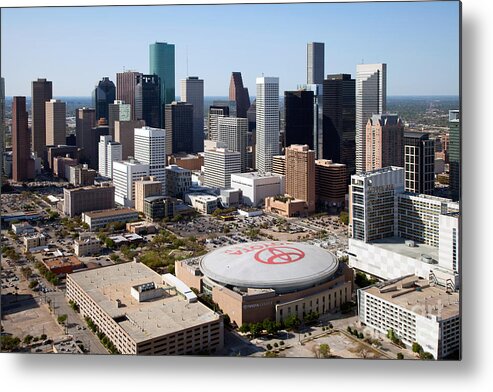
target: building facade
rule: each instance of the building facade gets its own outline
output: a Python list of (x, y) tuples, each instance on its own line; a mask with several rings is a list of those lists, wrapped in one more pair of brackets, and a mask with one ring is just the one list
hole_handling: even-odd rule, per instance
[[(153, 44), (150, 44), (149, 73), (157, 75), (159, 77), (160, 91), (160, 97), (161, 107), (164, 107), (165, 104), (169, 104), (176, 100), (175, 93), (175, 45), (164, 42), (157, 42)], [(153, 126), (160, 127), (162, 124), (155, 125), (147, 124)]]
[(96, 120), (98, 121), (102, 118), (106, 119), (107, 123), (109, 120), (109, 114), (108, 109), (110, 104), (114, 102), (116, 97), (116, 88), (114, 83), (107, 77), (103, 77), (101, 81), (99, 81), (93, 92), (93, 107), (95, 108)]
[(119, 143), (112, 140), (113, 139), (111, 135), (105, 135), (100, 137), (100, 141), (98, 145), (99, 158), (98, 165), (98, 172), (104, 177), (112, 178), (113, 168), (113, 161), (122, 161), (122, 145)]
[(170, 165), (166, 167), (167, 191), (168, 196), (175, 198), (184, 199), (184, 195), (189, 192), (192, 184), (191, 181), (191, 171), (187, 169), (182, 168), (176, 165)]
[(250, 107), (250, 99), (248, 89), (244, 87), (241, 72), (232, 72), (229, 88), (229, 101), (236, 101), (236, 109), (237, 111), (236, 116), (242, 118), (247, 118), (247, 111)]
[(284, 147), (288, 147), (294, 144), (304, 145), (308, 145), (311, 150), (315, 150), (316, 140), (314, 133), (314, 91), (300, 90), (298, 91), (285, 91), (284, 96), (285, 106), (284, 104), (285, 114)]
[(139, 180), (143, 177), (149, 176), (150, 172), (149, 165), (140, 162), (135, 160), (130, 160), (126, 161), (117, 161), (113, 163), (113, 173), (112, 177), (114, 186), (114, 201), (121, 206), (133, 208), (135, 205), (135, 182)]
[(217, 121), (218, 135), (217, 140), (225, 144), (228, 150), (238, 152), (240, 152), (241, 172), (246, 172), (247, 162), (247, 143), (248, 121), (246, 118), (232, 117), (218, 117)]
[(404, 167), (404, 149), (403, 144), (404, 126), (401, 120), (397, 115), (389, 114), (374, 114), (368, 121), (366, 127), (366, 155), (365, 171), (370, 171), (392, 166)]
[(91, 231), (94, 231), (104, 227), (109, 224), (117, 222), (120, 223), (124, 223), (138, 220), (139, 216), (137, 211), (133, 209), (129, 208), (118, 208), (114, 209), (111, 209), (92, 211), (82, 213), (82, 221), (88, 224)]
[(91, 186), (79, 188), (71, 189), (64, 188), (64, 200), (63, 211), (66, 216), (72, 217), (80, 215), (84, 212), (113, 208), (115, 204), (115, 186)]
[(66, 103), (60, 100), (56, 99), (52, 99), (45, 103), (46, 133), (46, 145), (53, 145), (57, 146), (66, 144)]
[(264, 174), (262, 175), (257, 172), (251, 172), (247, 173), (236, 173), (231, 175), (231, 188), (236, 189), (240, 189), (242, 192), (242, 200), (244, 205), (256, 207), (264, 205), (265, 198), (272, 196), (280, 195), (285, 193), (285, 178), (283, 175), (271, 174)]
[(137, 118), (135, 108), (135, 101), (136, 87), (138, 80), (138, 76), (142, 75), (141, 73), (134, 71), (124, 71), (116, 74), (117, 81), (116, 88), (116, 99), (124, 102), (131, 105), (131, 120), (135, 120)]
[(411, 132), (405, 132), (403, 141), (404, 149), (405, 187), (406, 191), (425, 194), (433, 194), (435, 186), (435, 140), (429, 138), (429, 133)]
[[(45, 79), (38, 79), (32, 82), (32, 104), (31, 108), (32, 130), (31, 144), (32, 150), (36, 155), (44, 160), (46, 152), (46, 108), (45, 103), (50, 101), (52, 98), (52, 82)], [(64, 142), (59, 144), (66, 144)]]
[(163, 106), (161, 104), (161, 87), (159, 75), (153, 74), (149, 75), (139, 74), (137, 77), (137, 84), (135, 88), (135, 120), (144, 120), (146, 125), (151, 127), (160, 128), (162, 123)]
[(315, 187), (315, 152), (310, 149), (308, 145), (292, 145), (286, 149), (286, 193), (296, 199), (302, 200), (306, 202), (308, 210), (306, 211), (309, 213), (315, 211), (316, 204)]
[(272, 157), (279, 154), (279, 78), (275, 77), (258, 77), (256, 80), (257, 91), (256, 100), (256, 148), (255, 152), (256, 164), (256, 169), (261, 173), (272, 172)]
[(188, 103), (193, 106), (193, 123), (192, 152), (196, 153), (204, 151), (204, 81), (196, 76), (190, 76), (185, 79), (181, 80), (181, 91), (180, 100)]
[(122, 159), (127, 160), (125, 159), (133, 158), (135, 154), (134, 147), (134, 141), (135, 137), (134, 134), (135, 129), (145, 127), (145, 120), (133, 120), (131, 121), (115, 121), (115, 127), (114, 132), (115, 136), (114, 140), (122, 145)]
[(192, 104), (185, 102), (177, 102), (175, 101), (170, 104), (165, 104), (165, 129), (170, 134), (172, 147), (171, 153), (193, 153), (193, 141), (194, 131), (193, 127), (194, 121), (194, 109)]
[(162, 129), (149, 127), (145, 126), (145, 127), (135, 129), (134, 132), (135, 158), (141, 163), (149, 166), (149, 175), (153, 176), (156, 180), (161, 182), (162, 188), (162, 194), (166, 195), (166, 148), (166, 137), (169, 132)]
[(239, 152), (231, 151), (225, 148), (215, 148), (211, 149), (207, 149), (204, 153), (204, 185), (207, 186), (217, 188), (230, 188), (231, 184), (231, 174), (241, 172), (241, 155)]
[(386, 64), (358, 64), (356, 72), (356, 131), (355, 135), (356, 143), (356, 156), (355, 165), (357, 174), (365, 171), (366, 157), (366, 124), (373, 114), (380, 114), (386, 112), (386, 89), (386, 80), (387, 68)]
[(449, 110), (449, 144), (448, 148), (449, 166), (449, 179), (450, 197), (455, 201), (459, 201), (461, 192), (461, 139), (461, 127), (460, 110)]
[(152, 176), (150, 177), (143, 177), (135, 182), (135, 209), (139, 212), (144, 212), (144, 202), (147, 197), (156, 196), (162, 196), (162, 186), (161, 182), (157, 180)]
[(324, 77), (324, 43), (312, 42), (307, 44), (307, 84), (322, 84)]
[(28, 124), (28, 114), (26, 110), (26, 97), (20, 97), (13, 97), (12, 106), (12, 179), (16, 182), (22, 182), (34, 178), (34, 161), (31, 157), (30, 146), (30, 138)]
[(323, 160), (315, 160), (315, 192), (318, 204), (322, 208), (327, 209), (334, 209), (339, 210), (345, 207), (345, 199), (348, 192), (347, 179), (347, 170), (346, 165), (322, 159)]
[(355, 165), (356, 148), (355, 137), (356, 95), (356, 81), (348, 74), (336, 74), (327, 76), (323, 83), (323, 131), (322, 142), (323, 158), (338, 163), (346, 164), (348, 177), (356, 172)]

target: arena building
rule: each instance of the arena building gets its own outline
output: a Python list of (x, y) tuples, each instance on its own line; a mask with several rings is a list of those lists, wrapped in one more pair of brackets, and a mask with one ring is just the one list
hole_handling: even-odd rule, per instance
[(175, 262), (175, 275), (186, 284), (211, 297), (238, 327), (244, 323), (260, 322), (267, 318), (281, 322), (287, 317), (294, 314), (303, 319), (305, 315), (311, 312), (322, 314), (338, 310), (342, 304), (351, 300), (353, 272), (345, 263), (339, 263), (336, 256), (314, 245), (303, 243), (272, 241), (263, 241), (244, 244), (238, 244), (217, 249), (200, 257)]

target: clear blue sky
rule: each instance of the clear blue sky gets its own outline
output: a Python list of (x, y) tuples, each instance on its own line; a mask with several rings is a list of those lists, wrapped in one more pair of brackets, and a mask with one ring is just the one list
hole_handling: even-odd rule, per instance
[(96, 83), (105, 75), (116, 81), (116, 74), (125, 68), (147, 73), (149, 69), (148, 45), (156, 41), (165, 41), (176, 45), (176, 94), (179, 95), (179, 80), (186, 77), (186, 52), (189, 59), (189, 75), (197, 75), (205, 80), (205, 95), (227, 95), (231, 71), (240, 71), (251, 95), (255, 95), (255, 77), (262, 75), (280, 77), (280, 91), (295, 89), (297, 85), (306, 82), (306, 42), (325, 42), (325, 73), (349, 73), (354, 76), (357, 63), (388, 63), (388, 95), (459, 95), (459, 2), (423, 2), (419, 3), (370, 3), (312, 4), (163, 6), (141, 7), (136, 6), (79, 8), (75, 7), (49, 8), (2, 9), (1, 24), (1, 69), (6, 81), (6, 95), (31, 95), (31, 81), (43, 76), (53, 81), (54, 96), (89, 96)]

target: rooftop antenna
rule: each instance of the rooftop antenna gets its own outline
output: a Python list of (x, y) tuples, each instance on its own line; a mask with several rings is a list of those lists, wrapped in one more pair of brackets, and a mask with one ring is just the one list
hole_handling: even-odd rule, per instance
[(364, 64), (364, 58), (362, 58), (362, 64)]
[(125, 66), (123, 66), (123, 70), (125, 73)]

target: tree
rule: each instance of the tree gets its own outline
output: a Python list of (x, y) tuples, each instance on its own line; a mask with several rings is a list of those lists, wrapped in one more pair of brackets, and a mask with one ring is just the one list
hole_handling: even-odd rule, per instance
[(105, 246), (110, 249), (113, 249), (115, 246), (115, 242), (110, 238), (106, 238), (104, 242)]
[(250, 325), (248, 323), (244, 323), (240, 326), (239, 331), (242, 333), (246, 333), (250, 332)]
[(262, 324), (260, 323), (253, 323), (251, 324), (250, 325), (250, 331), (252, 335), (252, 337), (256, 338), (256, 337), (260, 336), (263, 329)]
[(330, 348), (328, 344), (322, 343), (324, 344), (320, 344), (319, 348), (319, 352), (322, 357), (324, 358), (328, 358), (330, 355)]
[(285, 319), (284, 324), (287, 329), (297, 329), (301, 324), (301, 320), (294, 314), (289, 316)]
[(342, 210), (339, 216), (339, 217), (341, 221), (344, 225), (348, 225), (349, 221), (349, 216), (347, 212)]
[(29, 288), (32, 289), (33, 289), (38, 286), (39, 282), (36, 280), (34, 280), (29, 283)]
[(272, 345), (271, 344), (267, 344), (266, 346), (267, 350), (272, 350)]
[(23, 343), (27, 345), (31, 343), (33, 339), (33, 336), (29, 335), (26, 335), (23, 340)]
[(61, 315), (57, 317), (57, 322), (62, 325), (64, 325), (64, 323), (65, 323), (67, 319), (67, 315), (65, 314)]
[(431, 353), (423, 351), (422, 350), (419, 354), (420, 359), (427, 360), (433, 360), (434, 358), (434, 357)]
[(14, 337), (9, 335), (2, 335), (0, 338), (0, 348), (2, 352), (8, 351), (9, 352), (16, 351), (19, 347), (20, 343), (20, 339), (18, 337)]
[(417, 342), (413, 342), (412, 347), (412, 351), (415, 353), (421, 353), (423, 350), (422, 346), (418, 343)]
[(404, 359), (404, 357), (402, 353), (397, 353), (397, 359)]

